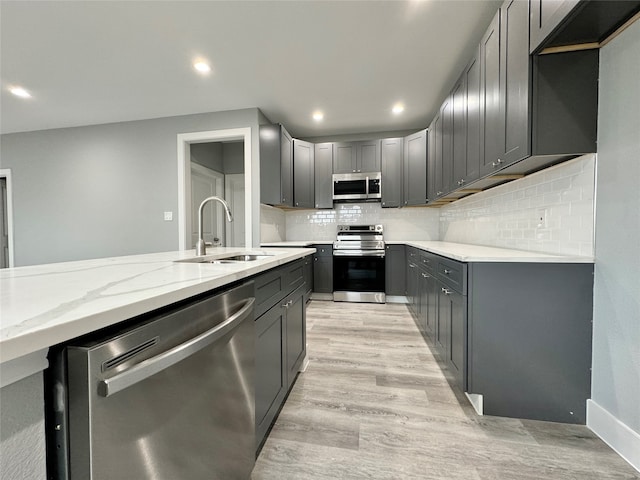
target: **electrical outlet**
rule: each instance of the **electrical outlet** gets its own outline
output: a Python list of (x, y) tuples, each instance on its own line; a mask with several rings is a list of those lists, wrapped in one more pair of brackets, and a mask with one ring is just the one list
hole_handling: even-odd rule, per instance
[(169, 211), (165, 211), (164, 214), (164, 220), (167, 221), (172, 221), (173, 219), (173, 212)]
[(548, 213), (547, 209), (540, 209), (537, 211), (536, 224), (536, 228), (540, 229), (548, 227), (547, 226), (547, 219)]

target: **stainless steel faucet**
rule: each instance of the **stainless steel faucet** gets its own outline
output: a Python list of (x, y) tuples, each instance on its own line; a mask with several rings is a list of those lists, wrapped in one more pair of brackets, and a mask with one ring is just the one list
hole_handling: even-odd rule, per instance
[(201, 203), (199, 207), (198, 218), (198, 240), (196, 246), (196, 255), (201, 256), (206, 255), (206, 247), (205, 242), (203, 236), (203, 212), (205, 204), (211, 201), (217, 201), (221, 203), (225, 210), (226, 216), (228, 221), (232, 223), (233, 219), (228, 203), (225, 200), (216, 196), (212, 196), (204, 199)]

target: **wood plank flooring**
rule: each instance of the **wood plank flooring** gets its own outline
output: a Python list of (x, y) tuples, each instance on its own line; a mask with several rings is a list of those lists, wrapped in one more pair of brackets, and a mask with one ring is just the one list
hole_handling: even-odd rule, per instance
[(486, 416), (478, 416), (459, 390), (451, 388), (431, 351), (422, 338), (406, 306), (395, 304), (379, 305), (312, 301), (307, 312), (308, 369), (300, 374), (258, 458), (252, 476), (252, 480), (377, 479), (406, 479), (523, 480), (546, 479), (579, 480), (640, 479), (640, 474), (584, 426)]

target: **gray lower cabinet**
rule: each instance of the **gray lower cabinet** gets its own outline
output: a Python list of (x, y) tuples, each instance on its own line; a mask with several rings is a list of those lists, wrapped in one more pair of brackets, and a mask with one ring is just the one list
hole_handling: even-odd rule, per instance
[(314, 168), (315, 202), (315, 208), (333, 208), (332, 188), (333, 186), (332, 180), (333, 166), (333, 143), (319, 143), (314, 146), (315, 151)]
[[(425, 129), (408, 136), (404, 138), (403, 166), (404, 186), (403, 190), (404, 200), (404, 205), (424, 205), (427, 201), (427, 130)], [(384, 183), (382, 187), (384, 192)]]
[(397, 207), (401, 207), (403, 203), (403, 154), (404, 138), (401, 137), (397, 138), (386, 138), (381, 140), (381, 177), (382, 191), (381, 206), (384, 208)]
[(432, 346), (448, 376), (461, 390), (482, 396), (484, 413), (490, 415), (584, 424), (586, 420), (586, 401), (590, 396), (593, 270), (593, 264), (578, 264), (461, 262), (407, 247), (407, 295), (410, 309), (421, 332)]
[(385, 250), (385, 292), (387, 296), (404, 296), (406, 293), (406, 266), (405, 245), (386, 245)]
[(293, 206), (293, 139), (281, 124), (273, 125), (261, 125), (259, 146), (260, 154), (260, 201), (265, 204), (276, 205)]
[(313, 292), (320, 293), (333, 293), (333, 249), (331, 245), (315, 245), (312, 247), (316, 248), (316, 252), (313, 256)]
[(277, 416), (288, 391), (292, 386), (306, 353), (306, 310), (305, 293), (309, 290), (304, 280), (306, 259), (302, 259), (261, 274), (254, 278), (256, 303), (256, 319), (255, 323), (256, 339), (255, 413), (256, 431), (256, 449), (259, 450), (271, 425)]
[(293, 191), (294, 197), (294, 206), (301, 208), (314, 208), (315, 204), (314, 181), (314, 144), (300, 140), (294, 138), (293, 143), (293, 167), (294, 187)]

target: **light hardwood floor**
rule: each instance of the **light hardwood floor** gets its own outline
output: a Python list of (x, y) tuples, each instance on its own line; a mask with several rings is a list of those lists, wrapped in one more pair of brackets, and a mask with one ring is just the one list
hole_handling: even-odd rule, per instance
[(375, 479), (409, 479), (520, 480), (551, 479), (574, 480), (640, 479), (640, 474), (629, 465), (584, 426), (477, 415), (459, 390), (451, 388), (432, 353), (417, 329), (406, 306), (394, 304), (381, 305), (312, 301), (307, 312), (307, 334), (309, 365), (305, 372), (300, 374), (260, 454), (252, 475), (252, 480)]

